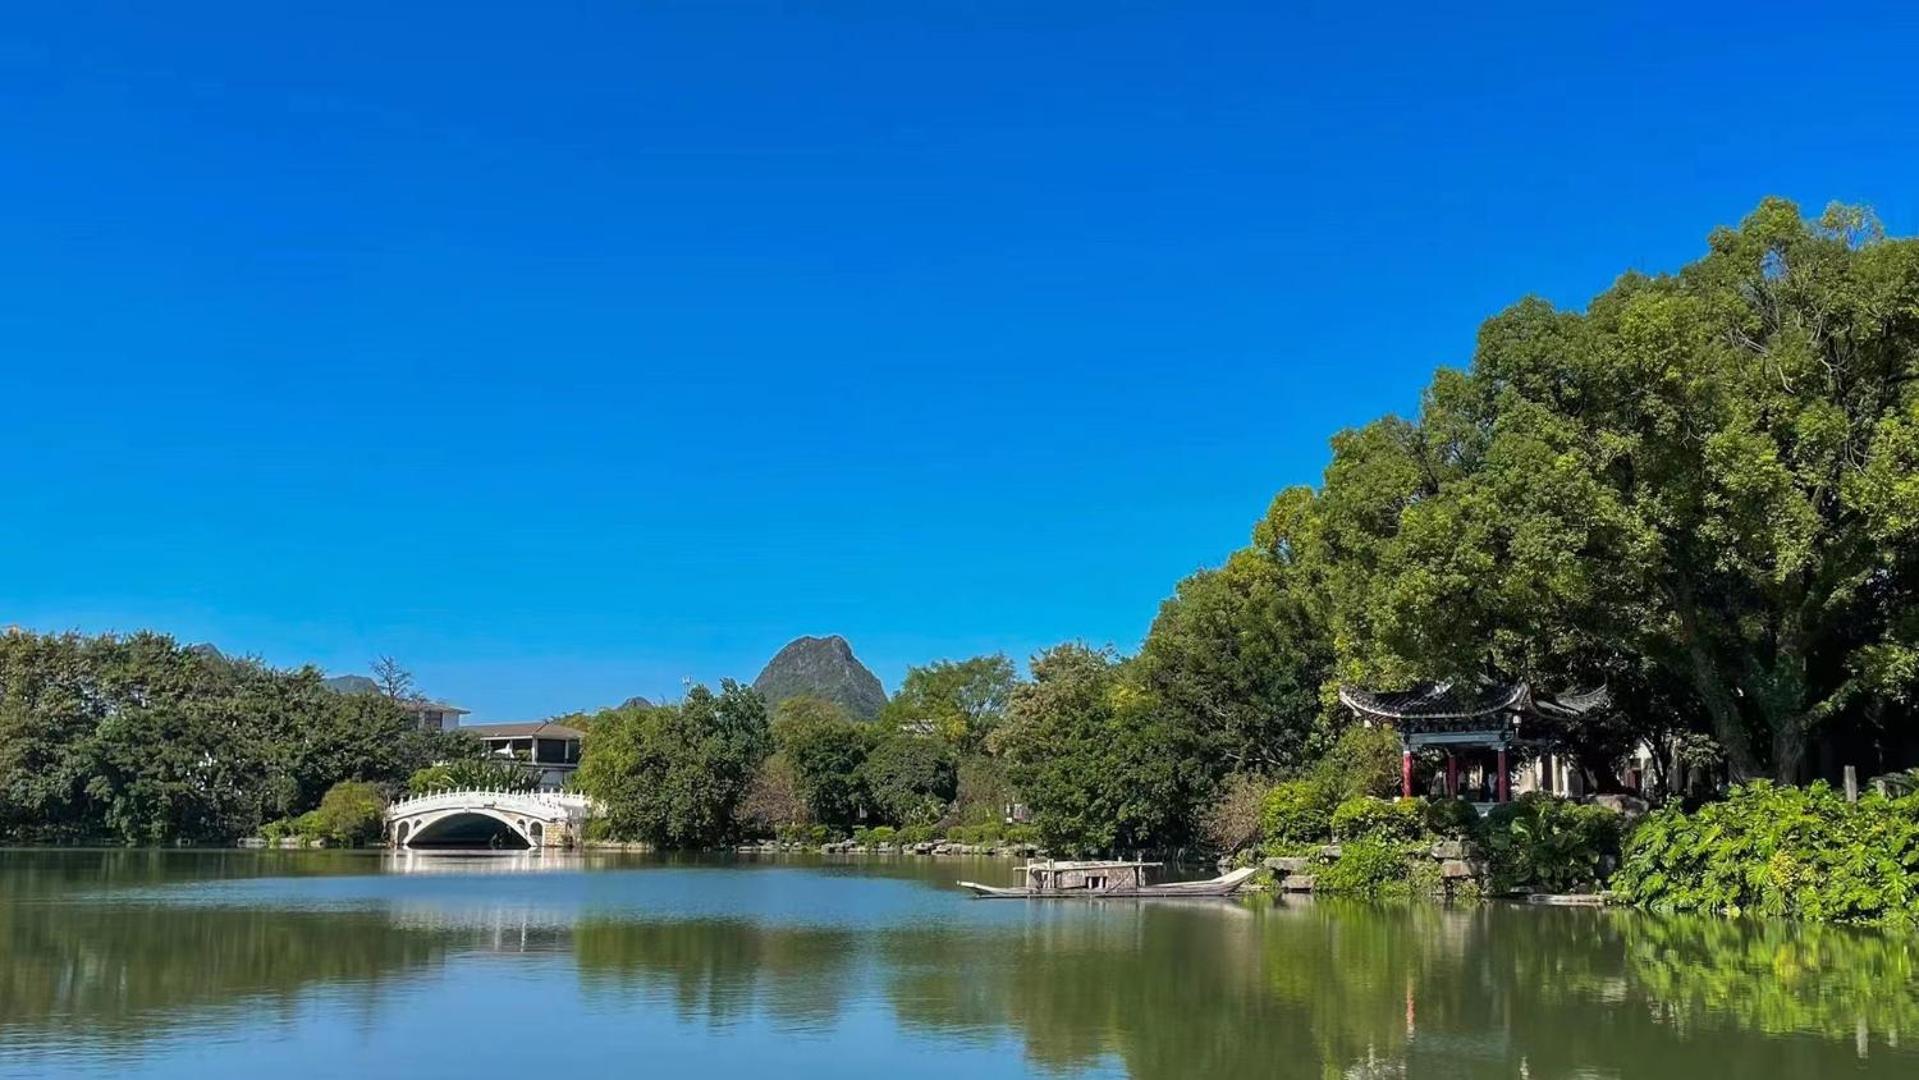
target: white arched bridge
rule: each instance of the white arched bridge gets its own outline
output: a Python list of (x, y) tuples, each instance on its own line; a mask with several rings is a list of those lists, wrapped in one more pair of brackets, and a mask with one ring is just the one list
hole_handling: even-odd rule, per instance
[(385, 814), (387, 839), (395, 848), (472, 847), (544, 848), (577, 846), (582, 838), (584, 824), (592, 809), (591, 801), (582, 795), (554, 792), (490, 790), (448, 790), (410, 797), (390, 804)]

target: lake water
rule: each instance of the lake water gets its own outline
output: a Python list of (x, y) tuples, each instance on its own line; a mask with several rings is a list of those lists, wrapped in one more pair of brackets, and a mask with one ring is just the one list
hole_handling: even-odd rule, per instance
[(378, 853), (44, 851), (0, 851), (0, 1076), (303, 1077), (678, 1076), (737, 1077), (1570, 1077), (1739, 1078), (1919, 1075), (1919, 939), (1861, 931), (1503, 906), (1378, 905), (1308, 900), (1042, 902), (970, 900), (953, 880), (1011, 881), (1010, 864), (983, 860), (672, 860), (633, 855), (394, 856)]

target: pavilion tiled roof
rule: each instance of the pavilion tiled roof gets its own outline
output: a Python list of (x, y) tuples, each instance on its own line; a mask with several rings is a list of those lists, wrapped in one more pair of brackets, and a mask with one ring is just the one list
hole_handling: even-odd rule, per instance
[(1339, 699), (1355, 712), (1412, 731), (1459, 730), (1508, 727), (1519, 716), (1530, 714), (1570, 720), (1610, 704), (1610, 696), (1605, 686), (1553, 695), (1536, 695), (1527, 682), (1499, 683), (1489, 681), (1467, 686), (1450, 681), (1425, 683), (1403, 691), (1377, 692), (1351, 687), (1340, 687)]
[(1342, 686), (1339, 692), (1341, 701), (1357, 712), (1387, 720), (1446, 720), (1473, 719), (1524, 710), (1530, 696), (1525, 683), (1506, 684), (1488, 683), (1467, 687), (1451, 682), (1424, 683), (1404, 691), (1376, 692)]

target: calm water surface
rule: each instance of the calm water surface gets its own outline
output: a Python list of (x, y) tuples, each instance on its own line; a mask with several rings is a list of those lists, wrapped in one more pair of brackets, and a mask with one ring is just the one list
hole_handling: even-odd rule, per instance
[(370, 853), (0, 851), (0, 1075), (194, 1077), (774, 1076), (1489, 1077), (1919, 1077), (1919, 940), (1875, 933), (1590, 911), (1293, 901), (1037, 903), (969, 901), (952, 880), (1011, 880), (1008, 864), (985, 861), (674, 861), (635, 856), (392, 856)]

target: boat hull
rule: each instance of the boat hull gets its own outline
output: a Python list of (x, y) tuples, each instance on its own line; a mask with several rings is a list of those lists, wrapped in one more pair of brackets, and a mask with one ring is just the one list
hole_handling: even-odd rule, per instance
[(1094, 890), (1090, 889), (1036, 889), (1016, 887), (997, 887), (963, 881), (958, 883), (979, 898), (994, 899), (1133, 899), (1227, 897), (1237, 892), (1256, 871), (1252, 869), (1242, 869), (1208, 880)]

